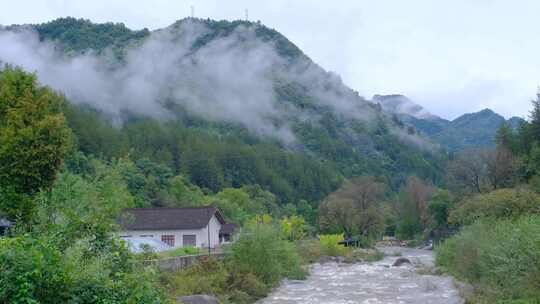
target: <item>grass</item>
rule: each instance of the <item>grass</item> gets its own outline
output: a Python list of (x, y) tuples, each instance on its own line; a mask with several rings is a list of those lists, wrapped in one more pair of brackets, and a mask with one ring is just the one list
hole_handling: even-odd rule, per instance
[(157, 253), (157, 258), (169, 258), (183, 256), (200, 254), (200, 249), (194, 247), (190, 247), (189, 246), (185, 247), (181, 247)]

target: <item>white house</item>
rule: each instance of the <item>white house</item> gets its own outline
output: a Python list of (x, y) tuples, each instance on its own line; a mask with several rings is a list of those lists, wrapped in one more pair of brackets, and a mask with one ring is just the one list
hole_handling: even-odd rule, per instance
[(161, 241), (175, 248), (179, 247), (188, 246), (203, 248), (216, 248), (223, 242), (229, 241), (234, 230), (234, 226), (231, 231), (231, 224), (227, 224), (218, 209), (212, 206), (204, 206), (206, 207), (182, 208), (144, 208), (126, 209), (120, 223), (122, 230), (118, 235), (122, 238), (150, 238)]

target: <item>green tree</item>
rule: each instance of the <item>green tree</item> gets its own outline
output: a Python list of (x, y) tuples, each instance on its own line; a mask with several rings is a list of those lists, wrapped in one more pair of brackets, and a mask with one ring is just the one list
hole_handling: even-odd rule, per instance
[(497, 131), (495, 139), (497, 146), (502, 147), (511, 151), (513, 151), (516, 149), (515, 136), (513, 131), (510, 125), (506, 121), (501, 124), (501, 125)]
[(41, 189), (49, 189), (52, 185), (70, 145), (70, 131), (61, 112), (61, 107), (64, 102), (64, 98), (48, 88), (39, 86), (35, 75), (24, 72), (17, 68), (5, 67), (0, 73), (0, 210), (6, 213), (10, 218), (28, 221), (32, 216), (34, 206), (31, 197)]
[(435, 228), (446, 228), (448, 225), (448, 219), (449, 213), (453, 205), (453, 200), (449, 191), (447, 190), (439, 190), (434, 193), (430, 201), (429, 200), (428, 212), (431, 216), (433, 220), (431, 225)]
[(382, 218), (381, 203), (384, 197), (384, 184), (377, 182), (372, 176), (362, 176), (353, 178), (345, 182), (342, 187), (333, 193), (321, 204), (319, 212), (319, 222), (322, 229), (334, 232), (343, 232), (347, 238), (357, 233), (366, 237), (373, 236), (382, 233), (384, 226), (384, 219)]
[(538, 92), (536, 97), (537, 98), (531, 101), (533, 107), (529, 114), (530, 126), (532, 133), (532, 135), (535, 141), (540, 142), (540, 92)]

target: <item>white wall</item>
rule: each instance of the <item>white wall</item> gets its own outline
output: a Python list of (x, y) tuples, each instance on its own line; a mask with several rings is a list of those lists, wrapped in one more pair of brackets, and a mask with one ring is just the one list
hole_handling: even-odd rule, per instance
[(202, 239), (203, 246), (201, 247), (208, 247), (208, 227), (210, 227), (210, 247), (213, 248), (218, 247), (220, 243), (219, 240), (219, 232), (221, 228), (221, 225), (219, 221), (216, 217), (215, 214), (210, 220), (208, 226), (203, 229), (205, 234), (205, 235)]
[[(208, 226), (202, 229), (194, 230), (137, 230), (121, 231), (116, 234), (120, 237), (126, 236), (135, 237), (140, 237), (144, 235), (152, 235), (151, 239), (155, 239), (161, 241), (161, 235), (175, 235), (175, 244), (174, 248), (183, 247), (182, 240), (183, 242), (183, 235), (196, 235), (196, 247), (201, 248), (208, 248)], [(214, 215), (211, 219), (209, 223), (210, 229), (210, 247), (214, 248), (219, 246), (219, 233), (221, 226), (218, 219)]]

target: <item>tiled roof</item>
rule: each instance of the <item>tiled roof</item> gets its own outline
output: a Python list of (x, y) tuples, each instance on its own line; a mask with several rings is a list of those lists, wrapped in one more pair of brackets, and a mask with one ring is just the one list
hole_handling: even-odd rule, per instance
[(155, 230), (198, 229), (206, 227), (214, 213), (222, 225), (226, 223), (218, 209), (212, 206), (204, 206), (206, 207), (182, 208), (143, 208), (125, 209), (124, 215), (120, 221), (120, 225), (127, 230)]

